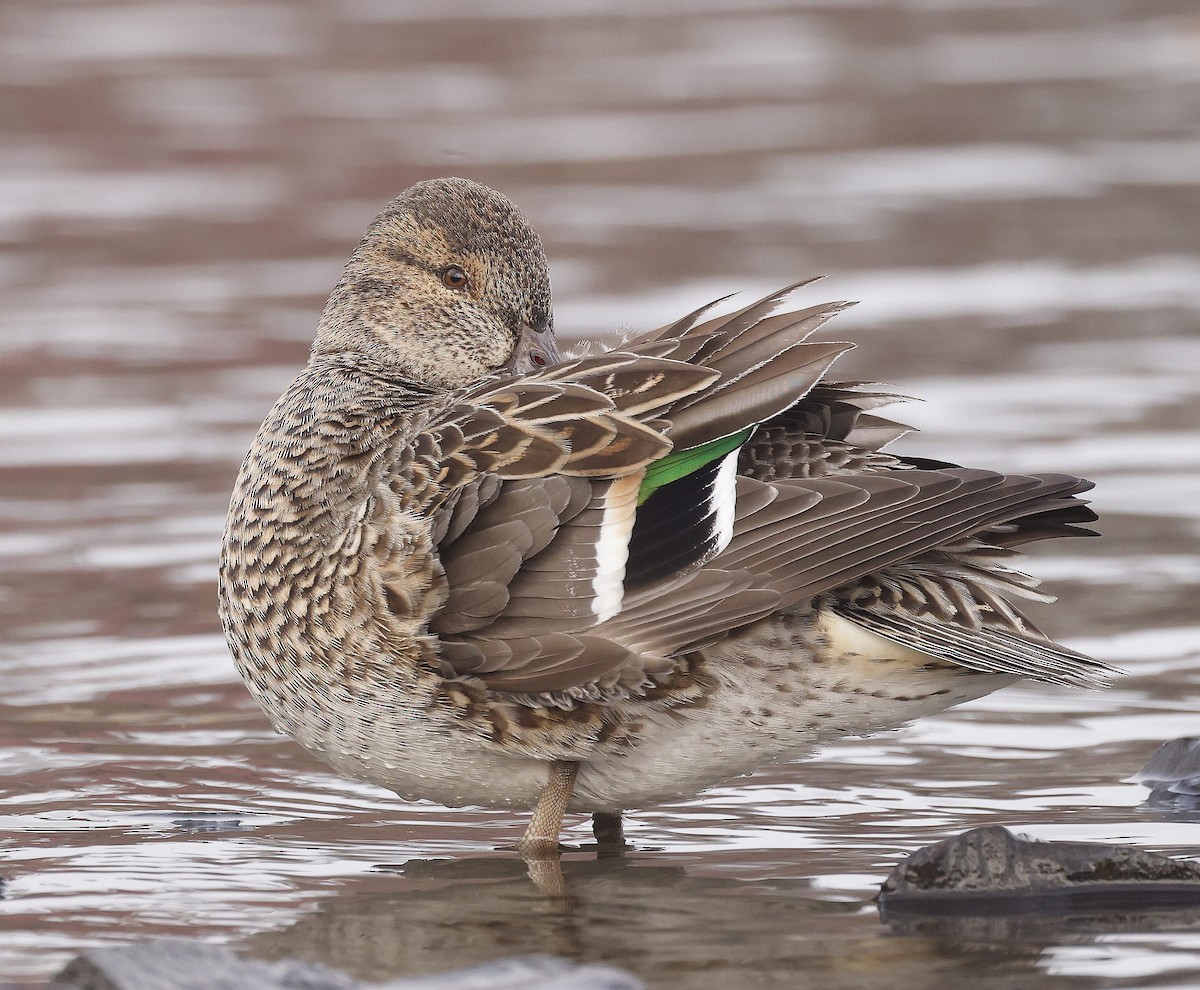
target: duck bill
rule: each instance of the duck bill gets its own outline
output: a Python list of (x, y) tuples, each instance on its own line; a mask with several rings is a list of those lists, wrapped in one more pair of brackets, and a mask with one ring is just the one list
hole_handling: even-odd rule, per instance
[(533, 373), (561, 362), (562, 359), (555, 342), (552, 330), (538, 331), (526, 325), (521, 325), (517, 343), (512, 356), (505, 367), (510, 374), (522, 375)]

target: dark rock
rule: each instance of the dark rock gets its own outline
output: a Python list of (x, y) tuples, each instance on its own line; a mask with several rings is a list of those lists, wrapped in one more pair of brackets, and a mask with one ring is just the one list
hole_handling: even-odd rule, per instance
[(548, 955), (514, 958), (447, 973), (367, 985), (320, 965), (293, 959), (271, 962), (239, 959), (227, 946), (195, 941), (167, 939), (118, 947), (88, 950), (62, 969), (49, 990), (643, 990), (644, 984), (631, 974), (606, 966), (577, 965)]
[(1200, 903), (1200, 865), (1178, 861), (1129, 846), (1066, 842), (1044, 842), (1018, 837), (997, 825), (972, 830), (919, 850), (898, 865), (882, 886), (879, 901), (887, 911), (981, 913), (1061, 913), (1065, 911), (1194, 907)]
[(1177, 804), (1193, 808), (1200, 805), (1200, 738), (1186, 737), (1173, 740), (1162, 745), (1150, 758), (1142, 769), (1130, 779), (1143, 784), (1151, 789), (1149, 802)]
[(880, 906), (881, 919), (893, 933), (951, 942), (961, 945), (1021, 945), (1024, 950), (1055, 945), (1090, 944), (1102, 936), (1159, 932), (1195, 932), (1200, 926), (1200, 908), (1186, 908), (1097, 910), (1087, 905), (1078, 907), (1060, 902), (1053, 912), (1032, 910), (1023, 912), (984, 913), (974, 904), (962, 911), (925, 912), (915, 908), (908, 902), (893, 910)]
[(182, 831), (197, 834), (217, 833), (232, 831), (247, 831), (252, 827), (244, 824), (240, 818), (225, 816), (210, 816), (194, 815), (189, 817), (171, 818), (171, 824)]

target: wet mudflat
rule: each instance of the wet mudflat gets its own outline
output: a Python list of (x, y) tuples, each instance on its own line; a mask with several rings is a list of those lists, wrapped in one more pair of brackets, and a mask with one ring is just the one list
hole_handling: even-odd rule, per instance
[[(1041, 838), (1126, 842), (1178, 855), (1200, 855), (1200, 814), (1183, 806), (1143, 806), (1146, 788), (1125, 781), (1163, 740), (1200, 731), (1200, 369), (1200, 21), (1185, 0), (1131, 6), (1018, 2), (674, 5), (457, 5), (451, 17), (409, 3), (10, 2), (0, 12), (0, 871), (0, 978), (36, 987), (82, 946), (166, 935), (216, 938), (258, 957), (298, 955), (371, 979), (433, 971), (533, 950), (627, 966), (656, 986), (925, 986), (945, 978), (987, 987), (1183, 987), (1200, 981), (1200, 920), (1186, 913), (932, 927), (882, 920), (870, 900), (895, 862), (913, 849), (972, 826), (996, 822)], [(1043, 546), (1029, 564), (1061, 597), (1039, 620), (1068, 643), (1130, 671), (1106, 693), (1017, 687), (893, 734), (830, 746), (820, 760), (771, 770), (679, 804), (636, 812), (628, 827), (637, 852), (624, 861), (567, 854), (565, 899), (540, 896), (511, 852), (521, 824), (508, 814), (405, 804), (384, 791), (340, 779), (271, 731), (232, 671), (215, 619), (214, 569), (227, 492), (257, 422), (304, 359), (318, 308), (361, 229), (385, 200), (418, 177), (460, 172), (507, 191), (541, 229), (552, 259), (558, 330), (567, 337), (654, 326), (728, 291), (762, 292), (817, 271), (836, 273), (811, 296), (863, 299), (824, 332), (861, 343), (839, 368), (845, 376), (889, 381), (927, 401), (895, 412), (923, 429), (903, 450), (988, 467), (1076, 472), (1094, 479), (1105, 539)]]

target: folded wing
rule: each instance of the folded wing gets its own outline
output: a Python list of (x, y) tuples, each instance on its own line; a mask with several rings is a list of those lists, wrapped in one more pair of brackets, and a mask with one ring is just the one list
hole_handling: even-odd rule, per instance
[(824, 383), (822, 377), (848, 344), (807, 342), (806, 337), (847, 304), (836, 303), (795, 311), (784, 308), (791, 287), (728, 316), (697, 324), (702, 311), (602, 354), (570, 361), (528, 378), (484, 383), (469, 391), (413, 445), (424, 457), (448, 597), (428, 628), (441, 642), (445, 675), (477, 678), (496, 691), (559, 706), (647, 692), (687, 653), (788, 606), (816, 599), (881, 636), (966, 667), (1079, 683), (1096, 682), (1106, 673), (1103, 666), (1053, 644), (1022, 617), (1011, 599), (1041, 596), (1034, 581), (1005, 568), (1014, 546), (1032, 539), (1089, 532), (1072, 525), (1094, 518), (1076, 497), (1090, 485), (1065, 475), (1011, 476), (898, 457), (881, 449), (907, 430), (873, 411), (896, 397), (863, 385)]

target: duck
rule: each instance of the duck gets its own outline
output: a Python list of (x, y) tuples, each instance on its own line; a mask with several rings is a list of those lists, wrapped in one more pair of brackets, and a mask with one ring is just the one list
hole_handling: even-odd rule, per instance
[(623, 814), (688, 796), (770, 765), (806, 759), (830, 741), (892, 729), (1025, 679), (1088, 687), (1106, 684), (1114, 670), (1051, 640), (1022, 612), (1023, 603), (1052, 598), (1012, 564), (1022, 545), (1049, 538), (1094, 535), (1086, 481), (1067, 474), (1007, 474), (893, 452), (908, 428), (877, 411), (901, 397), (876, 384), (830, 380), (830, 367), (852, 344), (811, 338), (849, 303), (797, 304), (809, 283), (792, 284), (722, 316), (705, 306), (660, 328), (564, 357), (555, 337), (547, 256), (538, 233), (506, 196), (470, 179), (440, 178), (411, 185), (372, 221), (323, 308), (308, 362), (266, 416), (235, 479), (219, 563), (219, 614), (235, 664), (271, 723), (338, 772), (415, 800), (531, 812), (518, 848), (527, 858), (556, 857), (566, 813), (590, 814), (598, 846), (624, 848)]

